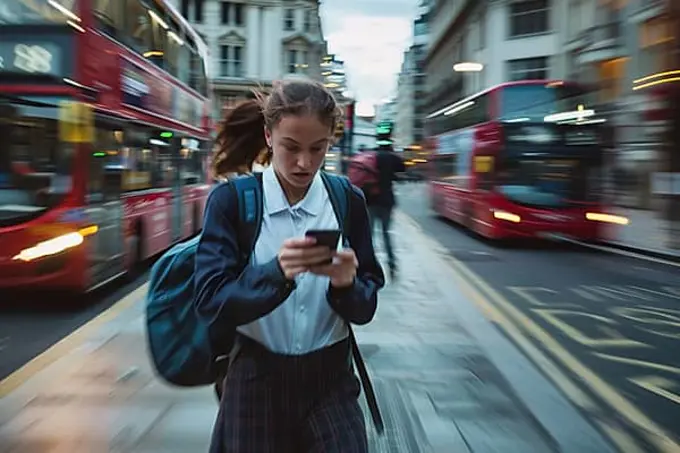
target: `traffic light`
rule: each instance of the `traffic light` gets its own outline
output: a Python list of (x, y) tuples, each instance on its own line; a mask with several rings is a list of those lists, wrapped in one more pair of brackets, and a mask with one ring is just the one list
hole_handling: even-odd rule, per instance
[(379, 147), (391, 146), (393, 144), (392, 137), (393, 130), (394, 124), (392, 121), (382, 121), (377, 124), (376, 129), (376, 145)]
[(382, 137), (387, 138), (391, 137), (393, 129), (393, 122), (391, 121), (382, 121), (377, 124), (376, 129), (376, 134), (378, 137)]

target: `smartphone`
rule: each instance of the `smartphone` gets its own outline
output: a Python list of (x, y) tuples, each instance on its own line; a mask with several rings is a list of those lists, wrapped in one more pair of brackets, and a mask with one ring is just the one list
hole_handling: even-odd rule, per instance
[(337, 246), (340, 239), (341, 234), (341, 230), (308, 230), (305, 234), (305, 236), (314, 237), (316, 240), (316, 245), (320, 245), (325, 246), (329, 248), (333, 251), (337, 250)]

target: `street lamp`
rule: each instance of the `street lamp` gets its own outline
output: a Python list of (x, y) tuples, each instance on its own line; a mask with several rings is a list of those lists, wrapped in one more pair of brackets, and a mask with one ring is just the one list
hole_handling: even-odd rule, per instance
[(482, 63), (466, 62), (461, 62), (463, 63), (458, 63), (453, 66), (453, 70), (456, 72), (478, 72), (482, 71), (484, 67)]

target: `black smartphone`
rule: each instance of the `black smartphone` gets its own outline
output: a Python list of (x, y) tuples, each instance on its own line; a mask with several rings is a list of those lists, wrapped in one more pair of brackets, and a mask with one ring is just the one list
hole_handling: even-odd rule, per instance
[(316, 240), (316, 245), (320, 245), (325, 246), (331, 249), (331, 251), (335, 251), (339, 242), (341, 234), (341, 230), (308, 230), (305, 234), (305, 236), (314, 237)]

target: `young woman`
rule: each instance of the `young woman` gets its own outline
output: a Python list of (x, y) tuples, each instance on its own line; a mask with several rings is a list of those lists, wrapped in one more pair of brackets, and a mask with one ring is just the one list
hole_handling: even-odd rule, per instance
[(364, 418), (358, 403), (360, 386), (351, 366), (347, 323), (366, 324), (373, 318), (377, 305), (377, 292), (384, 284), (384, 276), (374, 254), (366, 206), (361, 192), (354, 187), (351, 192), (352, 221), (349, 248), (334, 250), (315, 245), (314, 239), (305, 237), (305, 232), (312, 229), (340, 229), (319, 171), (333, 139), (333, 133), (340, 114), (333, 96), (320, 83), (294, 79), (278, 83), (253, 116), (259, 118), (261, 136), (244, 133), (237, 138), (251, 149), (263, 139), (272, 153), (271, 165), (262, 174), (264, 204), (261, 230), (249, 263), (244, 269), (240, 266), (236, 234), (238, 215), (228, 194), (229, 186), (218, 186), (207, 202), (204, 228), (196, 259), (196, 307), (198, 314), (216, 330), (237, 325), (237, 352), (229, 368), (211, 443), (211, 452), (272, 453), (332, 452), (363, 453), (368, 449)]

